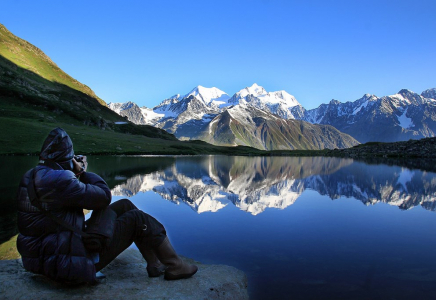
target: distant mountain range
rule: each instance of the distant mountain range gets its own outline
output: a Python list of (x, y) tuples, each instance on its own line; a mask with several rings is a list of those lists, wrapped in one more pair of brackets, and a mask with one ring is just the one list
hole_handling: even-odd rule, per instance
[(362, 143), (373, 141), (391, 142), (402, 141), (427, 137), (434, 137), (436, 133), (436, 88), (425, 90), (420, 95), (409, 90), (404, 89), (393, 95), (380, 98), (374, 95), (366, 94), (361, 98), (353, 102), (342, 103), (336, 100), (332, 100), (327, 104), (322, 104), (318, 108), (306, 111), (302, 119), (315, 124), (326, 124), (331, 125), (341, 131), (349, 134)]
[(250, 87), (244, 88), (231, 97), (220, 89), (198, 86), (184, 96), (178, 94), (163, 101), (154, 108), (140, 107), (133, 102), (108, 104), (110, 108), (136, 124), (145, 124), (164, 129), (181, 139), (198, 139), (217, 145), (245, 145), (267, 150), (288, 149), (314, 149), (351, 147), (359, 142), (378, 141), (389, 142), (435, 136), (436, 128), (436, 89), (426, 90), (420, 95), (408, 90), (401, 90), (398, 94), (382, 97), (367, 94), (357, 101), (344, 103), (334, 100), (315, 109), (307, 110), (291, 95), (285, 91), (268, 92), (256, 83)]
[(224, 92), (216, 88), (195, 87), (190, 93), (183, 96), (177, 95), (165, 100), (160, 104), (152, 109), (140, 107), (134, 103), (108, 103), (109, 107), (116, 112), (137, 124), (145, 124), (164, 129), (183, 140), (202, 140), (215, 145), (226, 146), (244, 145), (264, 150), (301, 149), (346, 148), (359, 143), (350, 136), (341, 132), (332, 126), (320, 124), (312, 124), (301, 119), (304, 115), (305, 110), (293, 96), (284, 91), (273, 92), (269, 93), (262, 87), (255, 84), (242, 90), (230, 97)]

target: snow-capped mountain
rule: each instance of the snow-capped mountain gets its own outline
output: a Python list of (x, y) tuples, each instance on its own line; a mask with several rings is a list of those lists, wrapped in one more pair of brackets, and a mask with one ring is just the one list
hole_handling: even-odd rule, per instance
[(228, 102), (234, 105), (241, 104), (252, 106), (263, 111), (271, 113), (278, 116), (283, 119), (296, 119), (295, 113), (298, 117), (302, 108), (301, 104), (297, 101), (295, 97), (289, 94), (285, 91), (268, 92), (262, 87), (255, 83), (250, 87), (246, 87), (235, 94)]
[(184, 115), (190, 115), (190, 119), (202, 119), (203, 115), (207, 113), (218, 113), (220, 107), (228, 106), (228, 101), (230, 98), (226, 93), (216, 88), (207, 88), (198, 86), (189, 93), (183, 96), (179, 94), (173, 96), (163, 101), (157, 106), (153, 108), (140, 107), (133, 102), (121, 103), (108, 103), (109, 108), (121, 115), (127, 117), (132, 122), (136, 124), (149, 125), (160, 127), (164, 127), (169, 122), (179, 119), (179, 123), (183, 123)]
[(210, 88), (206, 88), (202, 86), (198, 86), (195, 88), (189, 93), (182, 98), (188, 98), (191, 96), (195, 97), (194, 98), (202, 100), (205, 104), (209, 106), (224, 107), (229, 105), (228, 101), (230, 98), (226, 93), (214, 87)]
[(244, 88), (230, 98), (226, 93), (216, 88), (195, 87), (190, 93), (183, 96), (177, 95), (165, 100), (153, 109), (141, 108), (131, 103), (121, 104), (110, 104), (109, 107), (134, 123), (152, 125), (166, 130), (182, 140), (199, 139), (217, 145), (227, 146), (244, 145), (266, 150), (291, 149), (310, 149), (341, 148), (350, 147), (359, 143), (352, 138), (331, 127), (310, 124), (302, 121), (291, 121), (297, 118), (302, 118), (304, 114), (304, 109), (293, 96), (284, 91), (268, 92), (261, 86), (254, 84), (250, 87)]
[[(180, 139), (200, 139), (216, 145), (245, 145), (267, 150), (286, 149), (308, 149), (341, 148), (353, 146), (360, 142), (377, 141), (390, 142), (436, 136), (436, 88), (428, 89), (420, 95), (405, 89), (391, 96), (378, 97), (374, 95), (366, 94), (360, 99), (343, 103), (333, 100), (326, 104), (322, 104), (316, 109), (307, 110), (291, 95), (285, 91), (268, 92), (261, 86), (254, 84), (239, 91), (230, 97), (224, 92), (216, 88), (197, 87), (184, 96), (177, 95), (165, 100), (153, 109), (141, 108), (130, 102), (123, 104), (109, 104), (112, 109), (137, 124), (149, 124), (166, 130)], [(304, 122), (319, 125), (330, 125), (337, 129), (335, 132), (331, 127), (313, 126)], [(308, 132), (312, 132), (316, 137), (308, 136)], [(295, 120), (306, 121), (297, 124)], [(300, 130), (295, 129), (300, 126)]]
[(127, 117), (128, 120), (136, 124), (143, 125), (149, 125), (151, 120), (156, 118), (160, 120), (161, 116), (157, 114), (152, 110), (146, 108), (142, 108), (130, 101), (125, 103), (108, 103), (108, 107), (122, 116)]
[(378, 96), (366, 94), (361, 98), (353, 102), (342, 103), (336, 100), (329, 101), (330, 103), (321, 105), (315, 109), (305, 111), (304, 115), (301, 119), (314, 124), (324, 124), (333, 126), (342, 132), (347, 133), (362, 143), (370, 141), (376, 141), (391, 142), (428, 137), (434, 137), (436, 133), (436, 89), (430, 89), (425, 91), (420, 95), (409, 90), (403, 89), (396, 94), (379, 98)]
[(434, 89), (428, 89), (422, 92), (421, 95), (422, 97), (432, 99), (436, 99), (436, 88), (432, 88)]
[(367, 165), (348, 159), (309, 157), (296, 158), (292, 157), (237, 157), (210, 156), (199, 158), (184, 158), (163, 170), (144, 175), (138, 174), (129, 178), (122, 184), (116, 185), (112, 190), (113, 195), (130, 197), (140, 192), (153, 191), (165, 199), (178, 204), (183, 202), (197, 212), (216, 212), (231, 204), (255, 216), (269, 208), (283, 209), (295, 203), (303, 192), (308, 189), (316, 191), (322, 195), (326, 195), (333, 200), (341, 197), (354, 198), (367, 205), (383, 202), (406, 210), (419, 205), (429, 210), (436, 210), (436, 184), (432, 173), (398, 167), (388, 167), (384, 165)]

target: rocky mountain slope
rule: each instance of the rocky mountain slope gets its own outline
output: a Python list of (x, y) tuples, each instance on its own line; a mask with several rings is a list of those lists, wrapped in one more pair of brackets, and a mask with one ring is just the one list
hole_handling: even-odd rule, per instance
[(430, 89), (425, 91), (420, 95), (409, 90), (403, 89), (394, 95), (381, 97), (367, 94), (361, 98), (353, 102), (342, 103), (336, 100), (329, 101), (330, 103), (321, 105), (315, 109), (305, 111), (301, 119), (316, 124), (326, 124), (331, 125), (341, 131), (349, 134), (362, 143), (373, 141), (391, 142), (422, 138), (435, 136), (436, 130), (436, 89)]
[[(357, 101), (344, 103), (334, 100), (315, 109), (307, 110), (291, 95), (284, 91), (268, 92), (256, 83), (241, 90), (231, 97), (215, 87), (210, 89), (199, 86), (185, 96), (177, 95), (165, 100), (159, 105), (153, 108), (139, 108), (135, 103), (108, 105), (114, 110), (138, 124), (148, 124), (164, 129), (182, 139), (199, 139), (217, 144), (228, 145), (248, 145), (261, 149), (275, 150), (282, 149), (307, 149), (340, 148), (349, 147), (357, 143), (341, 133), (345, 133), (362, 143), (373, 141), (392, 142), (436, 136), (436, 89), (426, 90), (420, 95), (408, 90), (402, 90), (395, 95), (380, 97), (367, 94)], [(320, 134), (315, 142), (294, 143), (300, 136), (302, 130), (311, 127), (305, 123), (299, 123), (301, 130), (295, 131), (290, 120), (304, 121), (316, 125), (330, 125), (339, 130), (334, 134), (323, 134), (324, 128), (312, 129)], [(288, 131), (277, 131), (271, 122), (281, 123)], [(224, 124), (229, 123), (218, 128), (217, 123)], [(216, 103), (210, 99), (220, 99)], [(308, 136), (309, 141), (313, 138)]]
[[(212, 144), (223, 145), (247, 145), (260, 149), (274, 150), (297, 149), (305, 149), (309, 150), (329, 148), (329, 149), (340, 148), (347, 148), (357, 144), (353, 138), (340, 132), (332, 126), (320, 125), (314, 125), (303, 121), (283, 119), (276, 115), (246, 104), (239, 104), (228, 109), (214, 118), (204, 127), (188, 122), (178, 128), (178, 133), (182, 135), (191, 134), (191, 138), (203, 140)], [(199, 130), (196, 134), (194, 130)]]
[(110, 103), (109, 107), (121, 115), (138, 124), (149, 124), (166, 130), (182, 140), (202, 140), (215, 145), (226, 146), (244, 145), (263, 150), (345, 148), (359, 144), (353, 138), (330, 126), (315, 125), (299, 120), (295, 120), (296, 116), (300, 117), (304, 114), (304, 109), (293, 96), (283, 91), (267, 93), (263, 87), (254, 84), (250, 87), (243, 89), (231, 97), (216, 88), (206, 88), (198, 86), (185, 96), (176, 95), (164, 101), (153, 109), (141, 108), (131, 102), (123, 104), (119, 103)]

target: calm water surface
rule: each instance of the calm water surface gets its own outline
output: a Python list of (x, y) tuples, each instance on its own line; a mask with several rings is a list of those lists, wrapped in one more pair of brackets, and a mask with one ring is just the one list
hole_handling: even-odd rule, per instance
[[(240, 157), (204, 156), (200, 157), (89, 157), (89, 170), (102, 175), (112, 189), (113, 201), (128, 197), (141, 209), (154, 216), (163, 223), (176, 250), (181, 254), (209, 264), (228, 264), (243, 270), (248, 275), (250, 299), (436, 299), (436, 238), (434, 231), (436, 224), (436, 173), (385, 165), (370, 165), (348, 159), (328, 158)], [(1, 157), (0, 162), (9, 173), (1, 175), (0, 200), (4, 209), (1, 214), (1, 243), (16, 235), (14, 198), (18, 182), (22, 174), (36, 163), (36, 157)]]

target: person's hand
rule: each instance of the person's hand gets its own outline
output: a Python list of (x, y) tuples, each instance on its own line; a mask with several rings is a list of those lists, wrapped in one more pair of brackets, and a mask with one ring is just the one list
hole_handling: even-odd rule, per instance
[(81, 161), (77, 161), (74, 157), (73, 160), (73, 171), (76, 175), (79, 174), (83, 173), (87, 169), (87, 165), (88, 165), (86, 156), (81, 156), (82, 160)]
[(87, 156), (82, 156), (82, 162), (81, 162), (83, 166), (85, 172), (87, 169), (88, 164), (87, 160)]

